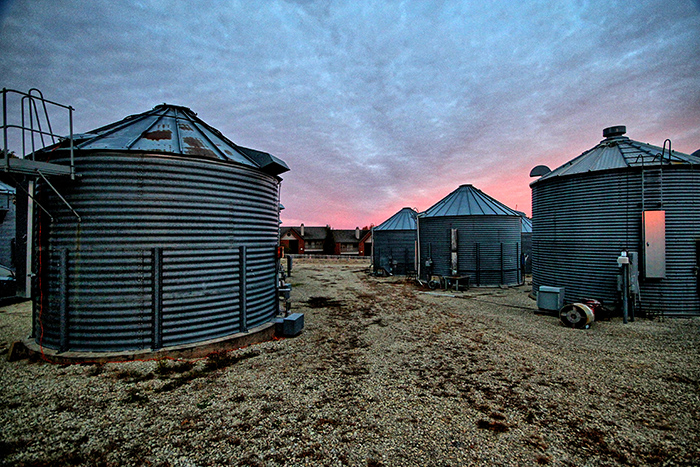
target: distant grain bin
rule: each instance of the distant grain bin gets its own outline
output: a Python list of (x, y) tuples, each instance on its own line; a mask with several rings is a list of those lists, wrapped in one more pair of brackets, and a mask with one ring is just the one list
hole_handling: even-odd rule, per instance
[(379, 225), (373, 228), (373, 264), (375, 273), (387, 273), (399, 275), (416, 274), (416, 220), (417, 212), (409, 207), (405, 207), (385, 221)]
[(15, 202), (15, 188), (14, 188), (0, 181), (0, 265), (15, 270), (14, 251), (15, 237), (16, 233), (15, 222), (16, 211)]
[[(278, 311), (276, 272), (279, 217), (279, 174), (288, 170), (287, 164), (270, 154), (238, 146), (203, 121), (189, 108), (163, 104), (153, 109), (75, 137), (75, 181), (55, 180), (56, 192), (46, 183), (37, 184), (37, 198), (50, 214), (35, 209), (37, 246), (34, 318), (34, 340), (43, 347), (59, 350), (107, 352), (162, 348), (208, 341), (254, 330), (271, 322)], [(45, 149), (38, 158), (58, 164), (68, 164), (69, 153), (64, 144)]]
[(532, 220), (523, 213), (518, 211), (521, 216), (522, 223), (521, 234), (521, 245), (522, 251), (521, 258), (521, 262), (524, 274), (532, 274)]
[(632, 277), (629, 289), (637, 311), (679, 316), (700, 314), (700, 292), (698, 270), (700, 263), (700, 158), (673, 151), (669, 139), (660, 147), (634, 141), (625, 136), (626, 127), (619, 126), (603, 129), (604, 139), (596, 146), (551, 172), (540, 166), (530, 174), (541, 178), (531, 183), (533, 206), (533, 292), (537, 292), (541, 286), (564, 287), (567, 303), (593, 297), (611, 308), (621, 303), (622, 280), (617, 259), (623, 251), (631, 258)]
[(423, 213), (418, 215), (418, 237), (420, 256), (420, 277), (427, 280), (430, 275), (444, 276), (469, 276), (472, 284), (484, 286), (501, 285), (516, 285), (522, 283), (521, 256), (521, 215), (471, 185), (463, 185)]

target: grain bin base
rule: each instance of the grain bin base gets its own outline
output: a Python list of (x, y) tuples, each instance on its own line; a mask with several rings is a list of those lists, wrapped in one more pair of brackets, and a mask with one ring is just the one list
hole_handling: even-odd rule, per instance
[(252, 329), (245, 333), (238, 333), (225, 337), (201, 342), (169, 347), (154, 351), (149, 349), (118, 352), (111, 353), (107, 352), (76, 352), (68, 351), (60, 353), (56, 350), (43, 347), (43, 349), (32, 339), (26, 339), (20, 343), (27, 349), (29, 358), (43, 359), (50, 362), (63, 364), (80, 363), (95, 363), (118, 362), (138, 360), (156, 360), (164, 358), (179, 358), (188, 359), (205, 357), (213, 352), (225, 350), (233, 350), (253, 344), (269, 341), (275, 337), (275, 322), (270, 322)]

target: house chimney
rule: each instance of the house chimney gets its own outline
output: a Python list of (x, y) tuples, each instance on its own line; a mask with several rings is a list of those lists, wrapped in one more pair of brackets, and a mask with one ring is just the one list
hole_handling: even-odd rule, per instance
[(359, 227), (356, 227), (355, 232), (355, 236), (358, 241), (360, 238), (360, 231)]
[(305, 232), (305, 228), (303, 222), (300, 226), (300, 235), (303, 237), (305, 233), (303, 232)]

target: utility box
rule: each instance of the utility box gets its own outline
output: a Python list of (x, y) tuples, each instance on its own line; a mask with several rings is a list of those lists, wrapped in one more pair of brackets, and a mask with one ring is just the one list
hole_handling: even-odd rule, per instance
[(537, 305), (540, 310), (558, 311), (563, 307), (564, 303), (565, 288), (563, 287), (540, 286), (537, 296)]
[(284, 318), (277, 318), (275, 321), (277, 333), (284, 337), (292, 337), (300, 334), (304, 326), (304, 314), (300, 313), (293, 313)]

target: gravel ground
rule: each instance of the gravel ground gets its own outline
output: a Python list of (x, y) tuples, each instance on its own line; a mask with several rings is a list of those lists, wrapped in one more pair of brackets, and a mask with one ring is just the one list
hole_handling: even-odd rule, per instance
[[(428, 294), (399, 278), (373, 278), (358, 264), (298, 261), (291, 278), (295, 310), (305, 313), (306, 328), (300, 336), (214, 354), (198, 361), (170, 360), (60, 366), (39, 361), (0, 362), (0, 465), (39, 466), (74, 465), (95, 466), (314, 465), (393, 466), (528, 465), (577, 466), (628, 465), (700, 465), (700, 319), (639, 320), (625, 325), (618, 319), (596, 322), (587, 331), (564, 328), (556, 317), (537, 314), (528, 287), (476, 289), (448, 296)], [(0, 308), (0, 350), (6, 357), (9, 343), (26, 337), (30, 326), (29, 304), (25, 303)]]

